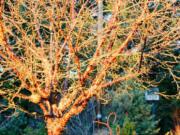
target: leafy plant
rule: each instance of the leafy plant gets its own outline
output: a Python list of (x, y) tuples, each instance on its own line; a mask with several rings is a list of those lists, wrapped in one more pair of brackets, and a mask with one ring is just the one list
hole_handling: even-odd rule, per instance
[(8, 116), (8, 114), (7, 113), (2, 115), (0, 115), (0, 135), (46, 135), (46, 129), (44, 123), (43, 124), (42, 120), (33, 119), (25, 114), (26, 113), (18, 111)]
[(158, 120), (156, 120), (154, 114), (151, 113), (152, 109), (152, 105), (146, 102), (145, 99), (144, 95), (144, 91), (133, 90), (128, 93), (122, 93), (118, 95), (115, 93), (114, 93), (112, 102), (103, 109), (106, 113), (105, 116), (110, 112), (112, 111), (116, 113), (117, 115), (116, 125), (120, 125), (121, 127), (120, 126), (121, 133), (123, 130), (123, 135), (125, 134), (130, 135), (134, 133), (133, 131), (135, 131), (136, 134), (151, 135), (155, 135), (160, 130), (157, 128)]

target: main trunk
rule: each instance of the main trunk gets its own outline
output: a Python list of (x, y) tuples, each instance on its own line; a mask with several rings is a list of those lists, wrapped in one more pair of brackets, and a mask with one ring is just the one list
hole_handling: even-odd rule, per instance
[(79, 96), (71, 107), (69, 107), (68, 111), (63, 114), (59, 112), (63, 112), (61, 111), (63, 110), (59, 111), (57, 107), (58, 106), (50, 105), (50, 103), (46, 102), (44, 103), (48, 104), (46, 105), (51, 107), (47, 107), (49, 111), (42, 105), (44, 104), (40, 104), (40, 106), (44, 113), (46, 125), (47, 130), (48, 134), (49, 135), (62, 135), (63, 132), (67, 124), (71, 117), (76, 115), (82, 112), (85, 108), (87, 104), (89, 99), (91, 98), (92, 94), (87, 93), (90, 91), (86, 91), (80, 95)]
[(46, 121), (46, 126), (48, 134), (49, 135), (62, 135), (63, 132), (66, 125), (66, 123), (63, 119), (57, 118), (47, 118)]

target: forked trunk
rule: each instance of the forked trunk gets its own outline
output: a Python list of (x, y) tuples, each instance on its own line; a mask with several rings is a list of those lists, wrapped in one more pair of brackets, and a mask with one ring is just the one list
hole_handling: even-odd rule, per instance
[[(85, 108), (87, 104), (89, 99), (91, 98), (91, 94), (88, 94), (84, 92), (85, 93), (81, 93), (83, 94), (79, 96), (69, 110), (63, 114), (59, 112), (63, 112), (61, 111), (63, 110), (59, 111), (56, 105), (55, 104), (51, 105), (49, 102), (49, 101), (44, 102), (44, 104), (39, 104), (44, 113), (46, 125), (47, 130), (48, 134), (49, 135), (62, 135), (63, 132), (67, 124), (71, 117), (76, 115), (83, 111)], [(44, 105), (45, 103), (48, 109), (49, 110), (47, 110)]]
[(49, 135), (62, 135), (63, 132), (66, 125), (66, 121), (65, 123), (64, 120), (59, 118), (47, 118), (46, 121), (46, 126), (48, 134)]

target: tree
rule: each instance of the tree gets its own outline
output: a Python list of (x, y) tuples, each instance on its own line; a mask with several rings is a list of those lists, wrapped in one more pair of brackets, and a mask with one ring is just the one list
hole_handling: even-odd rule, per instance
[(152, 58), (165, 50), (173, 49), (172, 43), (176, 41), (179, 37), (179, 18), (175, 16), (176, 10), (172, 3), (164, 0), (153, 1), (143, 0), (138, 1), (130, 0), (114, 0), (104, 1), (107, 9), (103, 13), (110, 13), (111, 17), (108, 21), (103, 23), (102, 34), (101, 40), (98, 40), (98, 35), (96, 29), (98, 20), (92, 17), (93, 11), (96, 11), (97, 2), (85, 0), (77, 1), (72, 0), (66, 1), (62, 0), (58, 1), (40, 1), (34, 0), (30, 1), (26, 0), (15, 1), (11, 0), (1, 0), (0, 25), (0, 65), (1, 71), (0, 95), (7, 103), (1, 105), (1, 112), (10, 109), (14, 110), (18, 109), (26, 111), (19, 102), (27, 100), (27, 104), (31, 102), (37, 105), (41, 108), (49, 135), (58, 135), (62, 133), (67, 123), (71, 117), (78, 114), (84, 110), (89, 100), (93, 97), (101, 98), (105, 94), (105, 90), (118, 82), (122, 82), (133, 78), (142, 81), (142, 78), (148, 73), (148, 69), (153, 65)]

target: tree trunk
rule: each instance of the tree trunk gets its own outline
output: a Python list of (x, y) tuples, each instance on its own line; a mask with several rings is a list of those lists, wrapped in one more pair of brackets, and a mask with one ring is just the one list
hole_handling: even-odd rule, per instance
[[(89, 91), (85, 91), (87, 92), (82, 93), (79, 96), (71, 107), (70, 107), (68, 112), (66, 112), (62, 115), (62, 109), (60, 112), (55, 104), (51, 105), (48, 100), (42, 104), (41, 103), (39, 104), (41, 109), (42, 109), (44, 114), (46, 126), (48, 134), (49, 135), (62, 135), (63, 132), (67, 124), (71, 117), (76, 115), (83, 111), (85, 108), (88, 102), (92, 95), (93, 94), (89, 94)], [(46, 107), (45, 105), (46, 103)]]
[(176, 108), (173, 115), (174, 125), (174, 131), (175, 135), (180, 135), (180, 123), (179, 125), (180, 119), (179, 115), (180, 113), (180, 109)]
[(48, 134), (49, 135), (62, 135), (63, 132), (66, 125), (66, 122), (63, 122), (63, 119), (57, 118), (47, 118), (46, 121), (46, 126)]
[(175, 135), (180, 135), (180, 125), (175, 125)]

